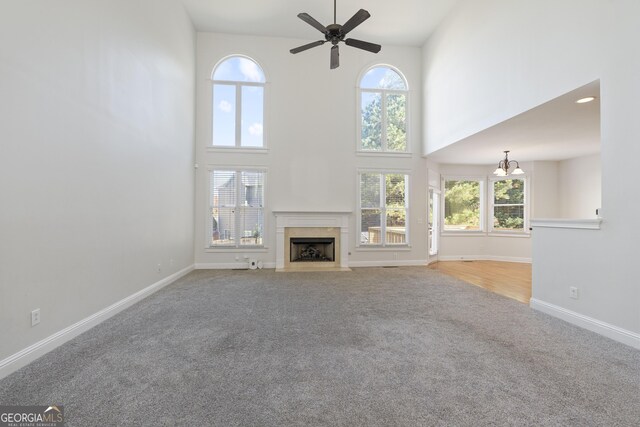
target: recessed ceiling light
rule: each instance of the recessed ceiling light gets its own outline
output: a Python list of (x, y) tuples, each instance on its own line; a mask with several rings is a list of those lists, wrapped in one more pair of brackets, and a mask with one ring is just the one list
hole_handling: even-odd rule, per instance
[(591, 102), (595, 100), (596, 99), (594, 96), (590, 96), (588, 97), (582, 98), (576, 101), (576, 103), (581, 104)]

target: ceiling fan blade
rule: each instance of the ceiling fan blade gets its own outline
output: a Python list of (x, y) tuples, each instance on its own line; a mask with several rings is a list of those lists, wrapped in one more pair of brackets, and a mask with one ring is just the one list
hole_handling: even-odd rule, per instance
[(345, 44), (349, 46), (354, 47), (365, 50), (370, 52), (377, 53), (381, 50), (381, 45), (370, 43), (368, 42), (355, 39), (346, 39)]
[(308, 14), (306, 13), (301, 13), (297, 15), (299, 18), (307, 23), (317, 29), (324, 34), (327, 32), (326, 27), (324, 26)]
[(342, 27), (342, 33), (345, 35), (363, 22), (370, 17), (369, 12), (363, 9), (361, 9), (353, 15)]
[(331, 49), (331, 54), (330, 69), (334, 69), (339, 67), (339, 49), (337, 45), (334, 45)]
[(318, 46), (322, 45), (327, 41), (321, 40), (307, 44), (291, 49), (290, 48), (290, 53), (295, 54), (312, 48)]

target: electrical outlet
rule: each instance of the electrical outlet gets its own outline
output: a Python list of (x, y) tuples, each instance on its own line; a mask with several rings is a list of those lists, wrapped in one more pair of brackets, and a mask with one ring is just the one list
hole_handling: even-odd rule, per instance
[(161, 263), (158, 263), (157, 266), (157, 272), (160, 273), (162, 268)]
[(31, 313), (31, 325), (32, 327), (40, 323), (40, 310), (39, 308), (34, 310)]
[(569, 290), (569, 294), (570, 298), (574, 299), (578, 299), (579, 297), (578, 287), (570, 287)]

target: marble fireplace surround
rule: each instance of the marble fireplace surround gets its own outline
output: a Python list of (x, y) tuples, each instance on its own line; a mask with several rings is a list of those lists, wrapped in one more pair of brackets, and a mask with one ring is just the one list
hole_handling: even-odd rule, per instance
[[(276, 271), (325, 271), (329, 270), (336, 271), (349, 271), (348, 265), (349, 219), (352, 211), (328, 211), (324, 212), (310, 211), (274, 211), (276, 222)], [(290, 237), (335, 237), (335, 261), (319, 263), (290, 263)]]

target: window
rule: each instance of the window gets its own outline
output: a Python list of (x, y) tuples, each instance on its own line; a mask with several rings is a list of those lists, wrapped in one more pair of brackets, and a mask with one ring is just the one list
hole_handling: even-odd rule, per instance
[(212, 145), (216, 147), (258, 148), (264, 147), (264, 104), (265, 76), (260, 66), (249, 58), (238, 56), (234, 56), (223, 61), (217, 65), (212, 74), (213, 84), (213, 118)]
[(210, 247), (235, 247), (258, 246), (263, 245), (264, 222), (264, 171), (234, 170), (212, 170), (210, 176), (210, 237)]
[(407, 221), (408, 211), (408, 175), (397, 173), (364, 172), (359, 174), (360, 186), (360, 230), (359, 245), (399, 245), (408, 243)]
[(484, 231), (483, 222), (484, 179), (449, 178), (445, 178), (444, 183), (444, 232), (477, 232)]
[(516, 179), (505, 179), (491, 180), (491, 190), (490, 199), (491, 201), (490, 212), (492, 212), (492, 218), (490, 231), (499, 232), (517, 232), (524, 233), (526, 229), (526, 178), (518, 178)]
[(361, 79), (359, 87), (360, 109), (360, 138), (359, 149), (363, 151), (384, 152), (407, 152), (407, 129), (406, 125), (407, 109), (407, 84), (399, 72), (387, 66), (377, 66), (367, 71)]

